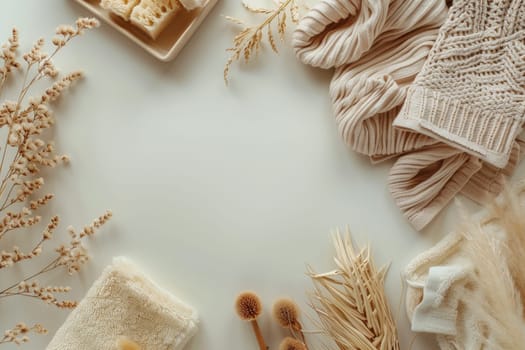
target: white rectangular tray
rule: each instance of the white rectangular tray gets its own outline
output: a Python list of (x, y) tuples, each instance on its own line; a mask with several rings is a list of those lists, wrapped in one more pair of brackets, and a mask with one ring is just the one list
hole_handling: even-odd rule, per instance
[(153, 56), (162, 61), (169, 61), (176, 57), (176, 56), (185, 45), (204, 19), (219, 0), (208, 0), (202, 8), (197, 9), (190, 11), (183, 10), (174, 17), (172, 21), (162, 32), (157, 39), (154, 40), (149, 37), (138, 28), (99, 6), (100, 0), (73, 0), (88, 10), (137, 44)]

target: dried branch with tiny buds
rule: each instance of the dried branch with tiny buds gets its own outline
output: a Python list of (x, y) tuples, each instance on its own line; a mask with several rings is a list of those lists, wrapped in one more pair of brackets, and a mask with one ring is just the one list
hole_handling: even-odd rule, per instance
[[(74, 38), (82, 34), (86, 30), (98, 26), (98, 21), (90, 18), (79, 18), (74, 26), (59, 26), (52, 41), (54, 49), (49, 55), (44, 51), (45, 39), (38, 39), (31, 49), (20, 57), (18, 53), (19, 43), (18, 31), (14, 28), (10, 37), (0, 51), (0, 97), (9, 79), (17, 80), (15, 74), (21, 72), (21, 84), (14, 100), (5, 100), (0, 106), (0, 132), (5, 130), (5, 140), (0, 147), (0, 271), (42, 255), (45, 244), (51, 240), (59, 224), (59, 216), (52, 216), (44, 228), (40, 229), (38, 224), (42, 222), (42, 216), (36, 214), (53, 199), (54, 195), (50, 193), (38, 196), (45, 183), (41, 171), (45, 168), (53, 168), (70, 160), (66, 155), (56, 155), (52, 141), (46, 141), (45, 133), (56, 123), (49, 105), (56, 100), (76, 81), (82, 77), (82, 72), (73, 72), (60, 78), (52, 58)], [(49, 286), (39, 283), (37, 279), (54, 270), (62, 268), (70, 274), (77, 272), (88, 259), (87, 251), (82, 242), (111, 218), (112, 212), (108, 211), (78, 233), (72, 226), (68, 229), (70, 241), (57, 247), (53, 256), (37, 271), (8, 286), (0, 287), (0, 299), (12, 297), (24, 297), (37, 299), (60, 308), (73, 308), (78, 304), (74, 301), (58, 299), (57, 295), (69, 292), (71, 287), (63, 286)], [(42, 334), (48, 332), (40, 323), (29, 327), (24, 323), (20, 323), (5, 332), (0, 344), (12, 343), (19, 344), (27, 342), (29, 333)], [(8, 235), (14, 235), (14, 239), (29, 239), (26, 232), (23, 236), (15, 234), (22, 230), (31, 230), (39, 233), (35, 243), (25, 252), (17, 246), (7, 248), (4, 238)], [(51, 86), (36, 97), (28, 96), (37, 83), (47, 79), (52, 80)]]

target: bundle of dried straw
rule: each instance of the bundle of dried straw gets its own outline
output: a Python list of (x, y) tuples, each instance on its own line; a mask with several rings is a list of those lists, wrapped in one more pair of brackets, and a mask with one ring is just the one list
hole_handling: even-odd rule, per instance
[(369, 246), (357, 251), (352, 242), (349, 231), (343, 237), (338, 230), (334, 236), (334, 242), (336, 253), (334, 260), (337, 268), (330, 272), (318, 274), (309, 266), (308, 273), (314, 283), (314, 289), (310, 299), (312, 308), (317, 314), (319, 320), (314, 321), (323, 334), (333, 341), (339, 350), (361, 349), (366, 350), (399, 350), (399, 344), (395, 323), (384, 292), (384, 283), (387, 267), (377, 269), (370, 254)]

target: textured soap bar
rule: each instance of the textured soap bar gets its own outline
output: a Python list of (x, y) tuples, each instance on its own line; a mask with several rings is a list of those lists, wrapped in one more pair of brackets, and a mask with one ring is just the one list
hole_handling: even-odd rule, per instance
[(140, 0), (103, 0), (100, 2), (100, 6), (105, 9), (110, 11), (115, 14), (128, 21), (130, 17), (132, 11), (134, 7), (138, 4)]
[(144, 350), (181, 350), (197, 330), (197, 314), (192, 308), (159, 287), (127, 260), (118, 257), (102, 274), (89, 290), (85, 297), (72, 312), (58, 331), (48, 346), (46, 350), (115, 350), (118, 339), (125, 337)]
[(141, 0), (139, 4), (133, 8), (130, 18), (132, 23), (147, 33), (151, 38), (155, 39), (160, 33), (169, 23), (182, 7), (178, 1), (179, 0)]
[(179, 0), (183, 7), (187, 10), (191, 10), (202, 7), (204, 6), (205, 0)]

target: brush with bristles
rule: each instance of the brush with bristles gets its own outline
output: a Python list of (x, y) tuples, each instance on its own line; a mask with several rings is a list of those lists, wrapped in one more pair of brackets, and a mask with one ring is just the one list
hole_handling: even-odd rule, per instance
[(306, 344), (304, 335), (302, 331), (302, 326), (299, 320), (300, 310), (296, 303), (292, 300), (288, 298), (281, 298), (276, 301), (273, 306), (273, 317), (279, 325), (290, 330), (291, 334), (297, 339), (296, 333), (299, 333), (299, 336), (303, 344)]
[(305, 343), (291, 337), (287, 337), (280, 343), (279, 350), (307, 350)]
[(253, 292), (247, 291), (239, 294), (236, 300), (236, 311), (238, 315), (242, 320), (250, 322), (258, 342), (260, 350), (267, 350), (268, 348), (266, 345), (259, 326), (257, 322), (257, 318), (259, 317), (262, 312), (262, 305), (258, 296)]

